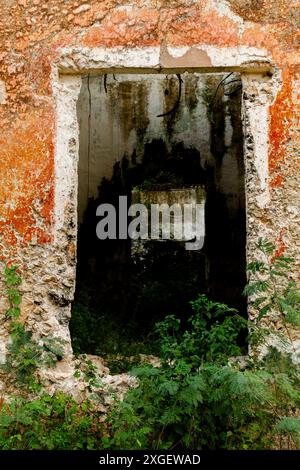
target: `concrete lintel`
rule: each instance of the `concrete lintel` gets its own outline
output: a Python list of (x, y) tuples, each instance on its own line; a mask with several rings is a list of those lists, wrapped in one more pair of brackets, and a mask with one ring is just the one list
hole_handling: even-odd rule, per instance
[(126, 47), (104, 48), (92, 48), (82, 47), (64, 48), (60, 49), (60, 55), (55, 64), (59, 73), (64, 74), (70, 74), (123, 73), (181, 73), (185, 71), (203, 73), (238, 71), (245, 73), (263, 73), (272, 72), (274, 65), (270, 59), (266, 50), (243, 46), (231, 47), (218, 47), (203, 45), (199, 46), (169, 47), (164, 45), (160, 47), (134, 48), (130, 49)]

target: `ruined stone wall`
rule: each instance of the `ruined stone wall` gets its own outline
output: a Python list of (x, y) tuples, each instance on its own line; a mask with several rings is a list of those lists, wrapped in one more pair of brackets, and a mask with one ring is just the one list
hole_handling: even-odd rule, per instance
[[(82, 79), (77, 75), (96, 70), (129, 70), (142, 71), (146, 68), (153, 72), (162, 70), (195, 69), (199, 71), (241, 71), (243, 83), (243, 112), (245, 139), (248, 253), (251, 259), (257, 235), (266, 235), (277, 243), (279, 252), (286, 248), (288, 254), (299, 259), (300, 236), (299, 165), (299, 1), (291, 0), (117, 0), (90, 1), (64, 0), (0, 0), (0, 23), (0, 247), (2, 259), (19, 264), (22, 270), (24, 292), (22, 318), (38, 337), (50, 333), (69, 339), (70, 302), (73, 298), (76, 256), (76, 223), (77, 187), (76, 178), (78, 151), (78, 124), (76, 118), (76, 104)], [(6, 324), (2, 317), (0, 327), (2, 355), (5, 349)], [(5, 310), (5, 299), (1, 297), (1, 311)]]

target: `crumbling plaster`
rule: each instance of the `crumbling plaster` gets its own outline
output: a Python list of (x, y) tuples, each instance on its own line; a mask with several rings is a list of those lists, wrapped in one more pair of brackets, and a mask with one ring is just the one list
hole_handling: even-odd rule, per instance
[[(0, 254), (2, 259), (19, 264), (22, 271), (23, 293), (22, 318), (38, 337), (51, 333), (68, 340), (67, 361), (71, 356), (69, 331), (70, 305), (73, 296), (76, 260), (76, 212), (78, 140), (76, 105), (81, 83), (80, 74), (97, 71), (160, 72), (183, 70), (210, 71), (241, 71), (243, 83), (243, 110), (246, 166), (248, 259), (253, 256), (256, 237), (264, 235), (277, 242), (279, 252), (285, 249), (299, 261), (300, 236), (299, 167), (299, 60), (297, 18), (299, 24), (299, 1), (273, 1), (269, 12), (264, 0), (224, 1), (191, 0), (81, 1), (2, 0), (0, 18), (0, 79), (2, 98), (0, 104), (0, 147), (1, 159), (0, 182)], [(5, 349), (6, 325), (2, 318), (3, 341), (1, 352)], [(1, 311), (5, 311), (5, 297), (0, 298)]]

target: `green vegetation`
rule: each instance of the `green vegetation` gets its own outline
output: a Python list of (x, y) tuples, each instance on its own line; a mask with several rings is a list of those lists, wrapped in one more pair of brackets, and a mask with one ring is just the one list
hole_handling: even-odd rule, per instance
[[(235, 311), (224, 305), (212, 302), (202, 295), (195, 301), (191, 303), (194, 313), (189, 322), (189, 327), (183, 331), (180, 327), (180, 320), (171, 315), (157, 325), (160, 344), (161, 368), (146, 366), (136, 368), (132, 373), (139, 378), (139, 387), (128, 392), (123, 402), (116, 405), (110, 417), (111, 435), (104, 443), (107, 448), (124, 449), (148, 448), (155, 449), (238, 449), (295, 448), (300, 445), (300, 420), (299, 416), (300, 394), (299, 370), (293, 361), (291, 354), (294, 350), (290, 328), (299, 326), (300, 310), (300, 293), (295, 284), (289, 279), (292, 260), (283, 256), (275, 256), (275, 246), (263, 240), (259, 240), (257, 246), (262, 258), (249, 264), (250, 281), (245, 291), (254, 307), (258, 309), (259, 314), (249, 325), (250, 332), (249, 341), (256, 354), (244, 364), (233, 358), (242, 354), (238, 340), (246, 322)], [(272, 313), (281, 322), (285, 335), (276, 328), (270, 319), (266, 326), (263, 322), (267, 315)], [(258, 354), (262, 345), (267, 346), (265, 355)], [(273, 340), (270, 346), (270, 336)]]
[(80, 378), (82, 377), (87, 384), (90, 391), (92, 392), (93, 388), (98, 388), (102, 386), (102, 384), (98, 376), (98, 372), (96, 367), (90, 359), (88, 359), (84, 354), (83, 356), (75, 365), (75, 372), (74, 374), (75, 378)]
[[(295, 347), (292, 339), (290, 327), (299, 328), (300, 324), (300, 291), (295, 282), (291, 279), (291, 275), (290, 271), (293, 265), (294, 260), (283, 255), (277, 257), (274, 245), (264, 239), (259, 239), (257, 246), (259, 251), (267, 261), (266, 263), (263, 259), (255, 260), (248, 265), (248, 270), (251, 276), (251, 280), (246, 287), (244, 291), (250, 300), (250, 306), (258, 313), (253, 321), (249, 324), (251, 333), (249, 339), (251, 344), (258, 347), (267, 346), (273, 338), (281, 347), (289, 349), (295, 353)], [(264, 321), (267, 315), (267, 323)], [(275, 323), (279, 323), (278, 329)]]
[(25, 398), (15, 398), (11, 401), (3, 405), (0, 414), (0, 449), (26, 450), (39, 449), (45, 450), (90, 449), (98, 449), (101, 442), (101, 427), (99, 427), (99, 413), (95, 411), (92, 403), (88, 401), (78, 404), (70, 397), (61, 393), (57, 393), (52, 396), (45, 394), (34, 400), (30, 401)]
[(40, 389), (41, 385), (35, 373), (39, 367), (51, 367), (55, 366), (56, 362), (62, 359), (64, 354), (64, 342), (61, 338), (47, 337), (43, 338), (39, 343), (32, 338), (32, 332), (26, 329), (24, 325), (20, 320), (21, 313), (20, 306), (22, 298), (19, 288), (22, 281), (17, 266), (6, 266), (4, 270), (4, 283), (6, 287), (6, 293), (9, 303), (9, 307), (4, 315), (10, 322), (9, 329), (11, 336), (10, 341), (7, 347), (6, 362), (0, 366), (6, 375), (6, 380), (16, 381), (20, 387), (25, 387), (25, 390), (36, 391)]
[[(60, 393), (51, 397), (40, 390), (35, 398), (13, 398), (8, 402), (0, 401), (0, 449), (177, 449), (267, 449), (274, 448), (295, 449), (300, 447), (300, 378), (292, 332), (300, 324), (300, 292), (290, 275), (294, 260), (276, 254), (274, 245), (260, 239), (257, 245), (260, 257), (248, 266), (250, 280), (245, 290), (251, 305), (258, 313), (249, 323), (237, 311), (222, 304), (208, 300), (206, 296), (200, 295), (190, 303), (192, 313), (187, 321), (170, 314), (156, 324), (155, 331), (160, 367), (142, 364), (130, 371), (139, 380), (139, 386), (128, 391), (123, 401), (115, 401), (104, 423), (100, 420), (96, 402), (75, 403), (73, 399)], [(24, 361), (30, 372), (36, 370), (37, 364), (32, 364), (32, 354), (40, 360), (44, 356), (39, 347), (47, 348), (45, 344), (25, 347), (21, 339), (28, 334), (22, 330), (16, 334), (21, 347), (10, 350), (6, 367), (13, 367), (10, 357), (19, 358), (19, 350), (23, 351), (22, 359), (15, 363), (21, 372)], [(10, 309), (19, 309), (18, 286), (20, 282), (15, 269), (6, 274), (7, 289), (15, 289), (10, 298)], [(86, 359), (83, 367), (77, 369), (78, 376), (83, 373), (91, 389), (99, 385), (93, 364)], [(245, 357), (243, 340), (247, 326), (252, 354)], [(60, 349), (48, 343), (48, 350), (59, 361)]]
[[(21, 313), (20, 306), (22, 298), (19, 288), (22, 282), (17, 266), (6, 266), (4, 270), (4, 280), (9, 306), (5, 314), (6, 319), (10, 320), (9, 328), (11, 336), (7, 349), (6, 362), (0, 366), (5, 375), (6, 382), (17, 384), (20, 394), (7, 402), (0, 397), (0, 450), (15, 449), (43, 449), (47, 450), (58, 449), (98, 449), (101, 438), (100, 431), (98, 424), (100, 414), (95, 410), (92, 402), (86, 401), (79, 404), (71, 397), (62, 393), (57, 393), (51, 396), (44, 392), (43, 386), (35, 372), (41, 367), (54, 367), (58, 361), (63, 360), (64, 352), (64, 342), (61, 338), (45, 337), (39, 343), (32, 338), (32, 332), (26, 329), (24, 325), (20, 320)], [(83, 373), (85, 378), (90, 386), (97, 386), (95, 370), (90, 361), (83, 361)], [(38, 395), (32, 400), (32, 393)]]

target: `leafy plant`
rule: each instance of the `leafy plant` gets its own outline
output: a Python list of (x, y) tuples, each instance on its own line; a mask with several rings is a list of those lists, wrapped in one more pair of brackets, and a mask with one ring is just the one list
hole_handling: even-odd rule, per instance
[(112, 439), (105, 444), (117, 448), (141, 448), (166, 449), (178, 446), (182, 448), (217, 447), (221, 440), (217, 432), (218, 423), (214, 423), (212, 405), (228, 396), (228, 390), (222, 395), (218, 389), (214, 391), (209, 387), (228, 359), (228, 354), (241, 353), (241, 349), (235, 342), (246, 323), (235, 311), (222, 304), (209, 301), (203, 294), (190, 304), (194, 312), (188, 322), (189, 329), (182, 330), (181, 320), (169, 315), (164, 321), (157, 324), (156, 329), (159, 338), (161, 366), (159, 368), (150, 366), (138, 367), (132, 371), (139, 378), (140, 386), (136, 389), (129, 391), (123, 403), (118, 404), (110, 419)]
[[(252, 332), (250, 339), (252, 345), (258, 347), (262, 345), (268, 346), (269, 342), (273, 339), (277, 340), (278, 347), (282, 346), (296, 353), (296, 349), (292, 339), (291, 329), (300, 327), (300, 291), (297, 286), (295, 281), (291, 280), (290, 270), (295, 260), (283, 255), (276, 256), (276, 247), (267, 240), (260, 238), (256, 246), (260, 255), (260, 259), (253, 260), (248, 266), (248, 271), (250, 275), (250, 280), (244, 291), (245, 295), (249, 296), (250, 305), (253, 311), (254, 317), (250, 325)], [(276, 322), (280, 325), (275, 327)]]
[(98, 449), (101, 436), (101, 425), (99, 425), (100, 413), (95, 410), (91, 402), (86, 401), (79, 404), (71, 397), (62, 393), (57, 393), (52, 396), (45, 394), (38, 398), (31, 401), (26, 398), (15, 398), (8, 403), (4, 403), (0, 412), (0, 450), (26, 450), (39, 449), (43, 450), (86, 449)]
[(64, 347), (65, 341), (60, 338), (52, 337), (46, 337), (38, 342), (33, 339), (31, 331), (26, 330), (25, 326), (19, 319), (21, 315), (20, 307), (22, 298), (19, 288), (22, 282), (21, 276), (18, 272), (18, 266), (13, 265), (9, 266), (7, 265), (4, 270), (4, 283), (6, 287), (6, 293), (9, 303), (9, 307), (5, 314), (6, 318), (10, 320), (9, 328), (11, 336), (7, 347), (6, 362), (0, 366), (13, 380), (17, 380), (18, 384), (26, 386), (32, 391), (40, 390), (41, 386), (35, 375), (36, 370), (40, 367), (53, 367), (64, 355)]
[(36, 370), (41, 367), (53, 367), (57, 362), (63, 358), (63, 354), (64, 341), (59, 338), (45, 338), (39, 343), (32, 338), (32, 332), (25, 329), (24, 325), (18, 322), (14, 322), (11, 326), (11, 340), (7, 347), (6, 362), (1, 366), (7, 375), (8, 374), (14, 379), (16, 379), (19, 385), (28, 386), (32, 390), (38, 390), (40, 385), (35, 375)]
[(195, 301), (191, 301), (190, 304), (194, 313), (188, 320), (189, 329), (182, 331), (181, 320), (171, 315), (166, 317), (164, 321), (157, 323), (156, 327), (156, 331), (159, 338), (160, 352), (160, 356), (165, 360), (177, 360), (181, 357), (190, 357), (189, 362), (197, 368), (203, 361), (226, 362), (229, 356), (242, 354), (242, 349), (238, 342), (238, 338), (247, 326), (247, 321), (239, 315), (236, 310), (221, 303), (210, 301), (206, 296), (201, 294)]
[[(161, 367), (143, 366), (131, 371), (139, 380), (139, 387), (128, 392), (123, 402), (116, 404), (108, 420), (110, 436), (104, 439), (104, 446), (119, 449), (149, 448), (154, 449), (249, 449), (296, 448), (299, 444), (299, 427), (300, 388), (299, 371), (291, 354), (295, 350), (281, 349), (266, 340), (270, 335), (278, 335), (277, 326), (271, 321), (274, 317), (281, 321), (285, 330), (285, 341), (293, 345), (289, 328), (299, 325), (299, 291), (289, 275), (293, 260), (282, 256), (275, 256), (275, 246), (264, 240), (258, 240), (257, 248), (266, 259), (253, 261), (248, 268), (252, 275), (245, 291), (258, 314), (249, 324), (249, 341), (252, 346), (263, 337), (266, 354), (249, 356), (243, 366), (231, 356), (239, 356), (242, 352), (239, 339), (246, 322), (235, 311), (222, 304), (212, 302), (202, 295), (191, 303), (194, 313), (188, 322), (188, 329), (182, 329), (181, 320), (171, 315), (158, 324), (156, 330), (159, 338)], [(267, 314), (273, 317), (267, 323)]]
[(75, 370), (74, 377), (77, 378), (83, 377), (88, 386), (91, 392), (93, 388), (98, 388), (102, 386), (102, 384), (98, 373), (97, 368), (93, 362), (84, 355), (77, 359), (75, 366)]
[(21, 300), (22, 300), (20, 292), (18, 288), (22, 281), (20, 276), (18, 273), (18, 267), (13, 265), (11, 266), (6, 266), (4, 272), (4, 281), (7, 288), (7, 292), (6, 292), (8, 299), (9, 303), (9, 307), (5, 314), (7, 318), (11, 318), (11, 319), (15, 320), (19, 318), (21, 313), (20, 308)]
[[(123, 401), (115, 401), (105, 422), (90, 402), (77, 403), (70, 397), (58, 393), (52, 397), (44, 394), (33, 400), (25, 397), (12, 399), (10, 403), (0, 404), (0, 449), (158, 449), (270, 449), (274, 448), (295, 449), (300, 447), (300, 380), (295, 345), (293, 341), (293, 331), (299, 324), (299, 291), (291, 275), (293, 260), (282, 255), (276, 256), (275, 247), (266, 240), (259, 240), (257, 246), (261, 257), (249, 264), (250, 281), (244, 292), (249, 298), (253, 318), (248, 324), (251, 355), (246, 358), (244, 340), (247, 323), (236, 310), (201, 295), (191, 302), (192, 314), (187, 320), (170, 315), (156, 325), (155, 332), (160, 361), (160, 366), (140, 365), (130, 372), (138, 378), (139, 386), (127, 392)], [(6, 366), (9, 373), (32, 390), (37, 391), (34, 379), (36, 369), (42, 364), (50, 365), (63, 357), (63, 346), (57, 338), (49, 338), (37, 343), (17, 318), (7, 315), (11, 320), (11, 342), (8, 348)], [(101, 386), (96, 369), (91, 361), (84, 357), (79, 361), (74, 375), (84, 377), (92, 393), (94, 387)], [(16, 268), (6, 273), (6, 284), (11, 308), (19, 308), (18, 287), (20, 283)]]
[[(49, 449), (97, 449), (99, 445), (101, 427), (99, 423), (100, 415), (88, 401), (79, 404), (71, 397), (62, 393), (57, 393), (53, 396), (44, 394), (34, 399), (28, 397), (28, 392), (41, 392), (42, 386), (35, 374), (38, 368), (54, 366), (57, 362), (63, 359), (65, 341), (60, 338), (52, 337), (46, 337), (38, 341), (33, 339), (32, 334), (19, 319), (21, 314), (20, 307), (22, 298), (19, 288), (22, 282), (17, 266), (6, 266), (4, 270), (4, 281), (9, 307), (5, 315), (10, 321), (9, 329), (11, 335), (7, 350), (5, 363), (0, 366), (6, 373), (6, 381), (10, 379), (19, 385), (20, 396), (13, 398), (7, 403), (1, 398), (0, 405), (0, 449)], [(96, 386), (93, 364), (88, 361), (86, 373), (90, 384)]]

